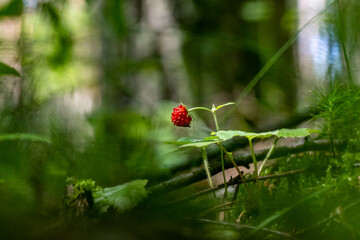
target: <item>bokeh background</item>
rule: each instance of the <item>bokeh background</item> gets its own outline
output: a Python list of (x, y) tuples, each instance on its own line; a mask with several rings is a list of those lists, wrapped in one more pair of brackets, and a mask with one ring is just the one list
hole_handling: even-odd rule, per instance
[(279, 0), (275, 1), (255, 0), (202, 1), (194, 0), (66, 0), (0, 0), (0, 62), (16, 69), (22, 76), (0, 73), (0, 133), (34, 133), (51, 138), (52, 144), (29, 141), (0, 141), (0, 217), (14, 227), (20, 221), (55, 221), (58, 217), (67, 177), (73, 176), (79, 179), (93, 179), (101, 186), (113, 186), (138, 178), (149, 179), (149, 186), (174, 176), (177, 169), (188, 165), (191, 158), (200, 152), (179, 151), (177, 147), (165, 143), (183, 136), (204, 137), (214, 130), (212, 118), (207, 112), (196, 112), (190, 129), (173, 127), (170, 118), (171, 111), (181, 101), (189, 107), (218, 105), (228, 102), (237, 102), (234, 107), (219, 111), (218, 115), (222, 129), (234, 129), (256, 131), (289, 125), (294, 126), (311, 117), (312, 105), (314, 101), (313, 89), (337, 78), (355, 86), (359, 83), (358, 65), (359, 61), (359, 3), (355, 0)]

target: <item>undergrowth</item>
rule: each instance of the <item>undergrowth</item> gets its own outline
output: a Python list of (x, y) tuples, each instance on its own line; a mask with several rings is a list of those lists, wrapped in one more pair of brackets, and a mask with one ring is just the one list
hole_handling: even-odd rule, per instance
[[(259, 192), (249, 199), (245, 192), (244, 187), (240, 189), (234, 209), (229, 211), (229, 221), (254, 226), (261, 226), (263, 230), (246, 232), (245, 236), (260, 239), (267, 237), (282, 239), (289, 236), (304, 239), (356, 239), (360, 238), (359, 223), (360, 198), (359, 179), (359, 166), (360, 162), (359, 143), (360, 118), (359, 103), (359, 91), (355, 89), (346, 89), (336, 86), (326, 90), (316, 90), (316, 95), (319, 103), (316, 108), (317, 115), (314, 116), (313, 123), (317, 124), (321, 130), (318, 139), (329, 139), (330, 145), (328, 151), (322, 152), (306, 152), (302, 154), (292, 155), (276, 160), (277, 164), (266, 169), (266, 174), (278, 174), (299, 169), (303, 171), (280, 178), (265, 180)], [(281, 231), (277, 234), (268, 232), (263, 229), (266, 228)], [(336, 142), (343, 142), (339, 146)]]
[[(208, 194), (207, 196), (192, 201), (192, 205), (184, 202), (182, 207), (176, 206), (177, 210), (182, 209), (188, 218), (190, 213), (184, 209), (191, 209), (195, 206), (203, 210), (193, 211), (190, 215), (193, 219), (200, 219), (206, 225), (211, 220), (217, 223), (212, 222), (216, 227), (208, 229), (214, 237), (219, 229), (231, 229), (237, 233), (229, 238), (251, 239), (282, 239), (286, 238), (309, 239), (358, 239), (360, 235), (359, 226), (360, 194), (359, 169), (360, 165), (359, 136), (360, 129), (359, 92), (356, 88), (349, 89), (340, 85), (329, 86), (329, 90), (319, 89), (314, 90), (318, 103), (315, 108), (315, 114), (311, 123), (321, 130), (316, 137), (305, 137), (304, 142), (318, 140), (328, 140), (328, 148), (320, 151), (304, 151), (299, 154), (292, 154), (273, 160), (272, 164), (265, 167), (263, 176), (267, 178), (257, 180), (256, 174), (248, 174), (244, 176), (246, 180), (247, 189), (244, 185), (244, 181), (237, 179), (235, 186), (230, 187), (234, 182), (228, 182), (229, 191), (223, 192), (217, 188), (214, 189), (215, 195)], [(233, 136), (245, 136), (268, 137), (268, 133), (255, 134), (238, 131), (218, 131), (213, 135), (229, 139)], [(179, 139), (183, 143), (190, 142), (183, 146), (203, 148), (202, 153), (206, 146), (218, 140), (214, 138), (206, 138), (202, 140)], [(226, 138), (223, 134), (228, 134)]]
[[(336, 86), (326, 90), (315, 90), (318, 102), (312, 124), (321, 129), (316, 136), (309, 136), (315, 130), (307, 129), (286, 129), (262, 133), (250, 133), (239, 131), (220, 131), (216, 123), (217, 131), (202, 140), (183, 138), (174, 143), (183, 147), (193, 147), (201, 149), (207, 175), (209, 187), (206, 192), (199, 192), (193, 197), (186, 199), (186, 191), (175, 191), (171, 194), (174, 201), (166, 195), (159, 195), (151, 193), (152, 187), (145, 190), (146, 180), (140, 180), (110, 188), (101, 189), (91, 182), (94, 203), (91, 217), (97, 219), (108, 215), (119, 214), (130, 211), (139, 210), (152, 213), (161, 209), (166, 216), (180, 220), (185, 227), (189, 221), (198, 224), (200, 234), (196, 236), (200, 239), (221, 239), (225, 237), (229, 239), (340, 239), (358, 239), (360, 235), (360, 223), (359, 219), (360, 203), (360, 153), (359, 148), (360, 112), (357, 107), (359, 103), (359, 90)], [(244, 175), (239, 172), (240, 178), (232, 179), (222, 186), (213, 186), (211, 172), (214, 161), (231, 161), (237, 169), (232, 153), (227, 151), (222, 142), (235, 136), (241, 136), (248, 139), (250, 144), (253, 138), (282, 137), (306, 137), (302, 140), (305, 147), (308, 142), (317, 141), (324, 141), (328, 142), (327, 148), (286, 155), (274, 159), (264, 167), (262, 174), (250, 173)], [(212, 144), (218, 145), (225, 157), (212, 160), (207, 158), (206, 147)], [(76, 196), (82, 196), (81, 183), (72, 182), (73, 186), (80, 189), (70, 198), (70, 204), (76, 202)], [(213, 106), (212, 110), (203, 108), (192, 108), (211, 111), (216, 122), (216, 112), (220, 107)], [(271, 150), (265, 158), (267, 160), (271, 154)], [(272, 147), (276, 149), (276, 140)], [(253, 161), (255, 156), (252, 150)], [(136, 182), (137, 189), (133, 187)]]

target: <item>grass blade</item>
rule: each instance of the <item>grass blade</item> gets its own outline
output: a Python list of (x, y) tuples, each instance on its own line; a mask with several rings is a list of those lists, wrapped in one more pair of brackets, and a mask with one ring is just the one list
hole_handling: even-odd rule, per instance
[(50, 143), (52, 142), (47, 138), (43, 136), (34, 134), (22, 133), (15, 133), (11, 134), (4, 134), (0, 135), (0, 141), (17, 140), (25, 140), (36, 141)]

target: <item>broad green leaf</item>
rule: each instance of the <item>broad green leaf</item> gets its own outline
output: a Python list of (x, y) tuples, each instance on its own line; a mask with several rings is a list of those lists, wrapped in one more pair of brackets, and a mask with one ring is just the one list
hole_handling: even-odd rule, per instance
[(210, 141), (217, 139), (219, 138), (215, 136), (209, 136), (211, 137), (207, 137), (201, 140), (202, 139), (196, 139), (189, 137), (183, 137), (177, 140), (178, 141), (175, 141), (165, 142), (169, 144), (179, 145), (183, 145), (193, 143), (207, 141), (211, 140)]
[(210, 137), (206, 137), (201, 141), (216, 141), (220, 139), (216, 136), (208, 136)]
[(280, 138), (297, 137), (303, 137), (308, 136), (312, 133), (318, 133), (318, 131), (313, 129), (301, 128), (297, 129), (281, 129), (279, 130), (260, 133), (256, 133), (240, 131), (228, 130), (230, 131), (220, 131), (215, 133), (216, 137), (217, 136), (223, 141), (230, 139), (235, 136), (246, 137), (250, 139), (257, 138), (266, 138), (274, 136), (276, 136)]
[(306, 129), (311, 133), (319, 133), (322, 131), (315, 129)]
[(22, 133), (15, 133), (11, 134), (1, 134), (0, 137), (0, 141), (15, 140), (23, 140), (38, 141), (42, 142), (51, 143), (51, 141), (47, 138), (46, 137), (34, 134)]
[(193, 143), (186, 144), (179, 147), (193, 147), (200, 148), (207, 147), (209, 145), (220, 142), (219, 139), (213, 140), (205, 140)]
[(147, 191), (145, 187), (149, 180), (144, 180), (138, 179), (118, 186), (107, 188), (102, 189), (104, 190), (97, 191), (94, 195), (94, 199), (95, 203), (107, 204), (114, 207), (117, 211), (122, 212), (129, 210), (133, 208), (139, 204), (143, 199), (147, 197)]
[(190, 143), (192, 143), (196, 142), (201, 141), (200, 139), (196, 139), (189, 137), (183, 137), (181, 138), (176, 141), (170, 141), (165, 143), (177, 145), (182, 145)]
[(199, 139), (195, 139), (190, 137), (183, 137), (179, 139), (178, 138), (177, 142), (190, 142), (188, 143), (193, 142), (199, 141)]
[(0, 62), (0, 76), (5, 75), (12, 75), (20, 77), (20, 73), (15, 69), (2, 62)]
[(273, 136), (277, 135), (276, 134), (275, 130), (274, 132), (255, 133), (249, 132), (239, 131), (233, 130), (229, 130), (227, 131), (219, 131), (215, 133), (222, 141), (225, 141), (230, 139), (236, 136), (245, 137), (252, 139), (253, 138), (265, 138)]
[(277, 131), (277, 135), (280, 139), (280, 137), (286, 138), (291, 137), (302, 137), (309, 136), (311, 132), (312, 133), (317, 131), (313, 129), (302, 128), (298, 128), (300, 129), (281, 129)]
[(193, 147), (200, 148), (207, 147), (209, 145), (219, 142), (219, 138), (216, 136), (208, 136), (210, 137), (206, 137), (202, 140), (198, 140), (198, 141), (186, 144), (185, 144), (179, 147)]
[(207, 137), (201, 140), (199, 139), (195, 139), (188, 137), (184, 137), (179, 139), (175, 142), (168, 142), (172, 144), (182, 145), (179, 147), (199, 147), (197, 148), (205, 147), (211, 144), (218, 142), (219, 138), (216, 136), (209, 136), (211, 137)]
[(230, 102), (225, 104), (224, 104), (217, 107), (216, 108), (217, 110), (223, 107), (224, 107), (235, 104), (234, 102)]

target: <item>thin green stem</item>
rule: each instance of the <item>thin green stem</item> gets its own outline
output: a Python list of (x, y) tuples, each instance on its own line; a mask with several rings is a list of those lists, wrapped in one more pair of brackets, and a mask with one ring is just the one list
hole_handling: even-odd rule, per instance
[(201, 148), (202, 156), (204, 164), (204, 166), (208, 179), (209, 185), (212, 189), (213, 187), (213, 183), (211, 178), (211, 174), (209, 169), (208, 160), (206, 153), (205, 148)]
[(272, 146), (264, 159), (261, 166), (260, 167), (258, 171), (258, 175), (260, 175), (262, 170), (266, 163), (266, 162), (270, 157), (273, 151), (274, 150), (277, 143), (279, 139), (280, 138), (276, 138), (274, 141)]
[(215, 123), (216, 129), (216, 131), (219, 131), (219, 127), (217, 118), (216, 114), (216, 110), (213, 110), (212, 112)]
[(256, 183), (259, 186), (258, 174), (257, 163), (256, 157), (254, 151), (253, 145), (252, 143), (252, 139), (250, 138), (248, 138), (250, 150), (251, 150), (251, 153), (254, 166)]
[[(188, 110), (188, 112), (190, 112), (196, 110), (204, 110), (209, 111), (212, 113), (214, 120), (216, 128), (216, 131), (219, 131), (219, 126), (216, 114), (216, 111), (221, 108), (235, 103), (227, 103), (218, 107), (218, 108), (213, 104), (211, 110), (207, 108), (203, 107), (195, 107)], [(221, 143), (219, 143), (220, 149), (221, 162), (222, 172), (224, 184), (225, 193), (224, 194), (225, 201), (227, 201), (227, 184), (225, 171), (224, 154), (223, 149)], [(206, 169), (209, 179), (209, 184), (210, 182), (210, 174), (208, 171), (208, 169)], [(206, 152), (205, 154), (203, 150), (203, 160), (204, 158), (204, 154), (206, 158)], [(206, 164), (204, 160), (204, 164), (206, 168), (207, 164), (207, 162)]]
[(190, 112), (196, 110), (204, 110), (212, 112), (210, 109), (203, 107), (195, 107), (188, 110), (188, 112)]
[(225, 193), (224, 191), (225, 199), (227, 199), (227, 184), (225, 172), (225, 167), (224, 158), (223, 154), (224, 155), (221, 143), (219, 143), (220, 148), (221, 160), (222, 173), (223, 177), (224, 185)]
[[(225, 192), (224, 193), (225, 201), (227, 201), (227, 184), (225, 170), (224, 156), (223, 149), (221, 143), (219, 143), (220, 149), (221, 162), (224, 185)], [(214, 104), (213, 103), (212, 109), (211, 111), (213, 116), (216, 128), (216, 131), (219, 131), (219, 127), (216, 114), (216, 110), (217, 110)]]
[(238, 173), (243, 183), (245, 188), (249, 195), (251, 194), (251, 193), (246, 183), (246, 181), (244, 177), (236, 163), (233, 158), (232, 154), (227, 151), (226, 150), (224, 147), (219, 144), (220, 147), (225, 153), (228, 157), (230, 161), (231, 161)]

